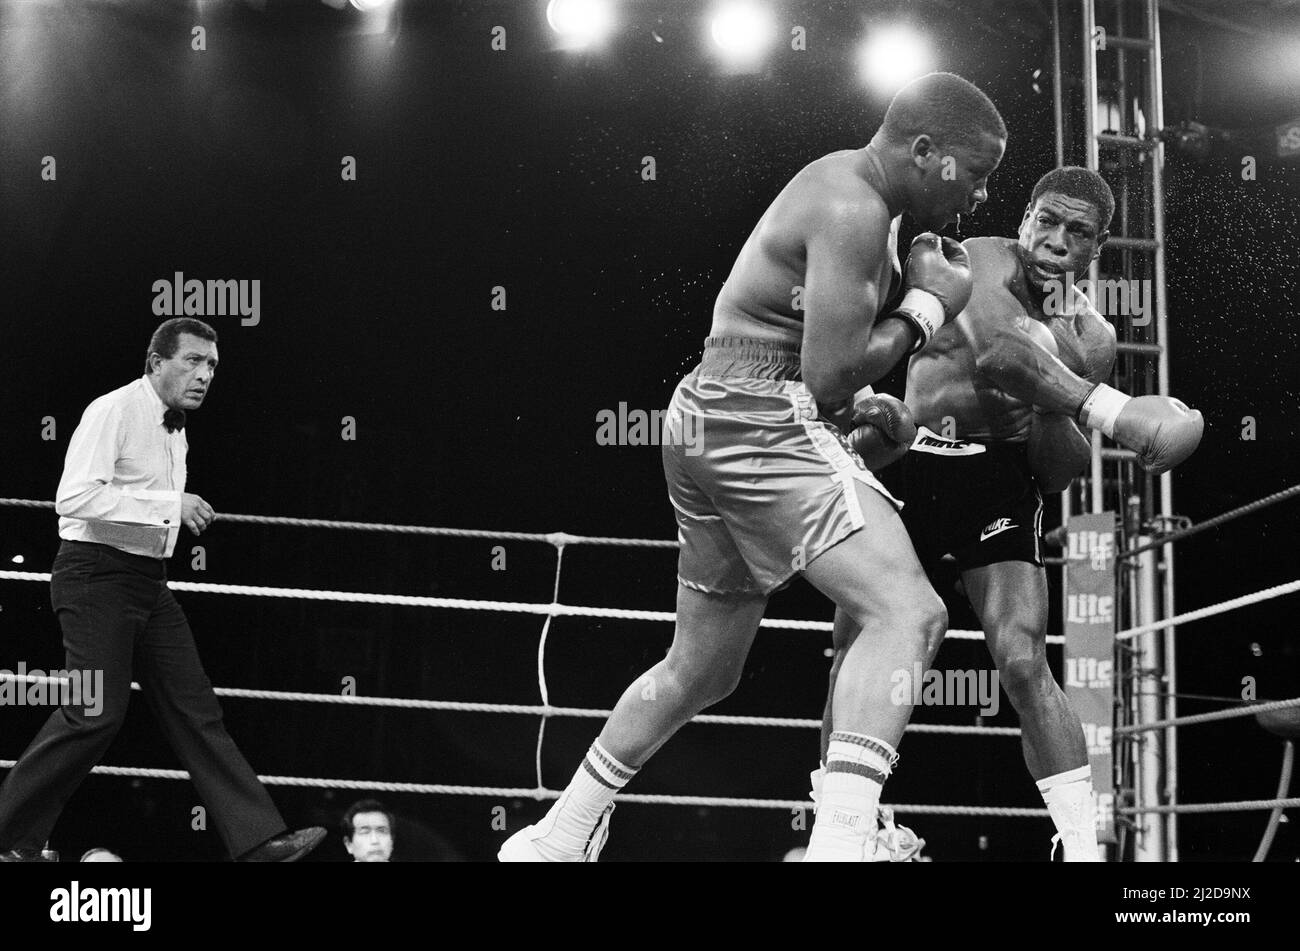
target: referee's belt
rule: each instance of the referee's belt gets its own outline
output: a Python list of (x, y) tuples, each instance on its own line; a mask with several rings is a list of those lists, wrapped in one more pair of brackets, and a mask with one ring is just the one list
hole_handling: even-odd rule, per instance
[(966, 456), (980, 454), (986, 452), (987, 448), (985, 444), (948, 439), (940, 436), (922, 425), (917, 428), (917, 434), (911, 446), (911, 451), (947, 456)]

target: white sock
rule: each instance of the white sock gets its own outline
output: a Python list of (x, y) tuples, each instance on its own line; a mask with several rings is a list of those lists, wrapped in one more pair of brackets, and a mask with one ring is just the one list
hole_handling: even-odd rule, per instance
[(583, 857), (588, 841), (604, 813), (617, 794), (637, 772), (617, 761), (596, 741), (592, 745), (568, 786), (543, 819), (536, 824), (537, 835), (533, 839), (533, 844), (547, 861), (580, 861)]
[(890, 745), (873, 737), (847, 732), (834, 732), (831, 737), (819, 801), (810, 842), (804, 862), (840, 861), (871, 861), (874, 857), (877, 828), (876, 816), (883, 785), (897, 759), (897, 754)]
[(1086, 765), (1047, 777), (1036, 782), (1058, 831), (1053, 840), (1053, 854), (1057, 840), (1063, 845), (1065, 862), (1102, 862), (1096, 836), (1095, 810), (1090, 766)]

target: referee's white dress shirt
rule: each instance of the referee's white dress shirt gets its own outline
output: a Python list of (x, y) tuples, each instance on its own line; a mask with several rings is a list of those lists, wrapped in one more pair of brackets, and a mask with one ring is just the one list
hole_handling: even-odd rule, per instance
[(124, 552), (154, 558), (167, 558), (173, 553), (178, 534), (186, 476), (187, 440), (183, 429), (170, 434), (162, 423), (166, 408), (146, 375), (93, 401), (85, 411), (69, 445), (56, 499), (60, 538), (109, 545)]

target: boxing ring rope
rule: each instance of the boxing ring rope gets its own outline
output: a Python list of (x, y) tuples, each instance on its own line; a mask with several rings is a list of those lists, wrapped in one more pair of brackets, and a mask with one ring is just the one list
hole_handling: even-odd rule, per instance
[[(518, 787), (491, 787), (280, 776), (258, 776), (259, 781), (267, 785), (397, 793), (481, 796), (503, 798), (531, 798), (540, 800), (557, 799), (561, 791)], [(711, 806), (773, 809), (785, 811), (800, 811), (813, 808), (810, 800), (779, 800), (720, 797), (619, 793), (619, 801), (644, 804), (707, 807)], [(1034, 818), (1048, 816), (1047, 810), (1003, 807), (976, 807), (941, 805), (891, 806), (896, 813), (956, 816), (979, 815)], [(180, 770), (128, 767), (96, 766), (91, 772), (100, 775), (175, 780), (189, 780), (188, 772)], [(0, 768), (12, 767), (15, 761), (0, 759)]]
[[(1206, 814), (1268, 809), (1271, 814), (1266, 830), (1253, 857), (1253, 862), (1262, 862), (1266, 858), (1285, 808), (1300, 808), (1300, 797), (1288, 797), (1294, 754), (1294, 742), (1287, 739), (1284, 746), (1281, 774), (1275, 798), (1228, 802), (1131, 806), (1114, 808), (1116, 816), (1126, 816)], [(1116, 566), (1122, 561), (1202, 533), (1300, 494), (1300, 485), (1294, 485), (1196, 524), (1162, 534), (1143, 544), (1116, 554)], [(1250, 704), (1202, 714), (1178, 716), (1117, 727), (1112, 731), (1115, 737), (1175, 729), (1185, 726), (1251, 716), (1300, 707), (1300, 697), (1286, 700)], [(1160, 621), (1138, 626), (1116, 634), (1117, 642), (1122, 643), (1144, 634), (1223, 613), (1300, 590), (1300, 579)]]
[(1300, 589), (1300, 579), (1296, 580), (1203, 608), (1194, 610), (1177, 616), (1117, 632), (1115, 636), (1117, 640), (1125, 640), (1147, 633), (1230, 611), (1237, 608), (1293, 593)]
[[(172, 590), (203, 593), (545, 615), (536, 660), (541, 705), (526, 705), (345, 696), (312, 693), (215, 688), (217, 696), (283, 701), (536, 716), (540, 717), (534, 762), (538, 786), (528, 789), (269, 777), (262, 781), (277, 785), (315, 785), (375, 791), (478, 795), (541, 799), (559, 798), (560, 791), (547, 789), (541, 768), (546, 722), (555, 715), (606, 719), (613, 711), (551, 706), (545, 671), (545, 650), (552, 618), (573, 616), (674, 623), (676, 613), (559, 604), (564, 549), (569, 545), (597, 545), (676, 549), (676, 541), (548, 533), (508, 532), (222, 513), (220, 522), (353, 531), (383, 531), (412, 535), (546, 543), (556, 548), (556, 568), (551, 603), (514, 602), (175, 581), (167, 582)], [(646, 804), (793, 809), (811, 808), (808, 801), (640, 794), (625, 794), (619, 800)], [(893, 806), (897, 814), (976, 815), (1041, 818), (1048, 815), (1045, 809), (920, 805)], [(820, 719), (699, 714), (689, 722), (697, 724), (821, 729)], [(954, 725), (908, 724), (908, 733), (1019, 737), (1019, 728)], [(761, 628), (830, 633), (833, 623), (792, 619), (763, 618)], [(96, 767), (103, 774), (165, 779), (187, 779), (185, 771), (118, 767)], [(50, 573), (0, 570), (0, 580), (49, 582)], [(53, 509), (52, 501), (0, 498), (0, 506)], [(981, 631), (952, 630), (945, 637), (964, 640), (983, 639)], [(3, 678), (33, 682), (53, 679), (29, 676)], [(1065, 638), (1053, 635), (1048, 642), (1061, 645)], [(12, 763), (0, 760), (0, 768)]]
[(1300, 808), (1300, 797), (1256, 800), (1247, 800), (1213, 803), (1181, 804), (1139, 808), (1133, 807), (1116, 807), (1116, 813), (1122, 815), (1173, 814), (1187, 814), (1267, 810), (1293, 808)]
[[(1278, 827), (1283, 818), (1284, 807), (1278, 806), (1272, 811), (1264, 834), (1253, 858), (1252, 862), (1264, 862), (1271, 848)], [(1295, 746), (1294, 741), (1287, 741), (1284, 746), (1283, 761), (1278, 784), (1277, 797), (1283, 797), (1289, 792), (1294, 762)]]
[(1134, 734), (1172, 727), (1218, 721), (1246, 716), (1251, 716), (1275, 710), (1300, 707), (1300, 697), (1285, 700), (1260, 703), (1251, 703), (1241, 708), (1232, 708), (1201, 714), (1183, 716), (1146, 723), (1117, 727), (1112, 731), (1116, 734)]
[[(266, 785), (414, 794), (457, 795), (545, 800), (558, 798), (561, 791), (520, 787), (492, 787), (266, 775), (258, 775), (259, 781)], [(620, 793), (619, 801), (655, 805), (714, 807), (764, 808), (786, 811), (801, 811), (811, 808), (811, 801)], [(1048, 815), (1047, 809), (916, 804), (906, 805), (890, 806), (898, 814), (945, 816), (984, 816), (1010, 818), (1040, 818)], [(1141, 810), (1130, 808), (1116, 809), (1121, 814), (1156, 812), (1214, 812), (1268, 810), (1300, 807), (1300, 798), (1289, 798), (1167, 806)], [(91, 772), (98, 775), (171, 780), (189, 780), (188, 771), (137, 767), (95, 766)], [(14, 760), (0, 760), (0, 769), (15, 766)]]
[[(675, 612), (653, 611), (544, 603), (441, 598), (421, 596), (224, 584), (200, 582), (169, 581), (168, 585), (173, 591), (361, 603), (384, 605), (547, 615), (551, 617), (564, 616), (666, 622), (675, 622)], [(833, 629), (833, 623), (793, 619), (764, 618), (759, 625), (764, 628), (829, 632)], [(0, 571), (0, 580), (50, 581), (51, 573), (12, 571)], [(944, 637), (954, 639), (983, 640), (982, 631), (950, 630)], [(1062, 636), (1049, 636), (1048, 643), (1063, 644)]]
[[(548, 611), (540, 634), (537, 651), (536, 666), (540, 698), (544, 707), (550, 707), (549, 690), (545, 673), (545, 649), (552, 621), (556, 614)], [(544, 714), (539, 718), (537, 741), (535, 751), (535, 772), (537, 788), (541, 789), (545, 787), (543, 772), (542, 754), (546, 725), (550, 717)], [(553, 543), (556, 549), (556, 564), (551, 603), (558, 605), (563, 558), (566, 542)]]
[[(1287, 742), (1284, 752), (1282, 771), (1277, 796), (1272, 799), (1244, 800), (1231, 802), (1183, 804), (1143, 807), (1116, 807), (1115, 814), (1128, 816), (1171, 814), (1177, 815), (1262, 810), (1271, 810), (1274, 814), (1253, 861), (1262, 861), (1269, 849), (1282, 810), (1289, 808), (1300, 808), (1300, 797), (1284, 797), (1290, 785), (1294, 746)], [(1300, 697), (1285, 700), (1248, 704), (1241, 707), (1114, 728), (1114, 735), (1132, 734), (1261, 714), (1277, 710), (1300, 708)]]
[[(175, 581), (167, 582), (173, 590), (203, 593), (545, 615), (536, 658), (541, 705), (530, 705), (347, 696), (302, 692), (215, 688), (218, 697), (512, 715), (532, 715), (541, 717), (535, 754), (536, 788), (497, 787), (278, 776), (258, 777), (268, 785), (347, 789), (379, 792), (554, 799), (562, 793), (545, 787), (541, 768), (546, 721), (552, 716), (606, 718), (610, 710), (552, 706), (545, 674), (545, 649), (553, 617), (573, 617), (673, 622), (676, 613), (560, 604), (559, 596), (565, 547), (579, 544), (676, 549), (676, 541), (546, 533), (508, 532), (224, 513), (219, 520), (227, 523), (546, 543), (556, 548), (556, 570), (550, 604)], [(1120, 641), (1300, 591), (1300, 579), (1115, 634)], [(808, 801), (728, 797), (620, 794), (620, 801), (646, 804), (803, 810), (812, 807)], [(1300, 807), (1300, 797), (1274, 799), (1115, 809), (1120, 816), (1147, 813), (1200, 813)], [(1300, 486), (1293, 487), (1117, 555), (1116, 561), (1170, 543), (1300, 494)], [(1048, 816), (1046, 808), (1030, 808), (900, 804), (892, 807), (897, 814), (912, 815), (1040, 818)], [(1232, 718), (1300, 706), (1300, 698), (1285, 700), (1115, 729), (1117, 735)], [(700, 714), (689, 722), (701, 724), (820, 729), (820, 719)], [(995, 736), (1020, 736), (1018, 728), (909, 724), (908, 733)], [(97, 766), (92, 772), (102, 775), (179, 780), (189, 779), (187, 771), (131, 767)], [(762, 628), (830, 632), (834, 625), (830, 622), (764, 618)], [(50, 573), (0, 570), (0, 580), (49, 582)], [(0, 498), (0, 506), (53, 509), (52, 501)], [(60, 678), (4, 674), (0, 679), (30, 682), (58, 682)], [(983, 639), (983, 632), (954, 630), (945, 636), (955, 639)], [(1049, 636), (1048, 643), (1063, 644), (1062, 636)], [(15, 761), (0, 760), (0, 768), (10, 768)]]
[[(607, 718), (613, 710), (542, 705), (505, 704), (346, 695), (238, 688), (215, 687), (216, 696), (245, 699), (334, 704), (354, 706), (515, 715), (564, 716), (578, 718)], [(821, 721), (815, 719), (744, 715), (699, 714), (689, 722), (702, 725), (751, 726), (771, 728), (799, 728), (820, 729)], [(989, 736), (1021, 736), (1020, 728), (929, 724), (908, 724), (907, 731), (912, 733)], [(67, 678), (44, 675), (0, 673), (0, 681), (54, 684), (68, 683)], [(139, 683), (132, 682), (131, 689), (138, 692), (142, 689)]]
[(1116, 559), (1124, 559), (1189, 537), (1290, 498), (1300, 495), (1300, 485), (1296, 485), (1247, 504), (1220, 514), (1195, 525), (1168, 533), (1138, 547), (1126, 550), (1116, 555)]
[[(577, 616), (662, 622), (675, 622), (675, 613), (563, 605), (558, 602), (565, 547), (580, 544), (676, 549), (676, 541), (574, 535), (567, 533), (520, 533), (222, 513), (221, 522), (356, 531), (389, 531), (400, 534), (548, 543), (556, 549), (556, 571), (550, 604), (458, 599), (191, 582), (167, 582), (172, 590), (219, 594), (291, 598), (461, 610), (476, 610), (545, 615), (536, 655), (541, 706), (345, 696), (215, 687), (218, 696), (258, 699), (540, 716), (535, 759), (537, 787), (528, 789), (275, 777), (262, 777), (267, 784), (313, 786), (391, 792), (474, 795), (542, 799), (558, 798), (560, 791), (547, 789), (541, 772), (546, 720), (553, 716), (605, 718), (613, 711), (551, 706), (545, 672), (545, 649), (553, 617)], [(640, 794), (625, 794), (620, 801), (691, 806), (752, 807), (802, 810), (811, 806), (807, 801)], [(990, 815), (1039, 818), (1048, 815), (1044, 809), (912, 805), (894, 807), (897, 814)], [(820, 721), (811, 719), (700, 714), (691, 723), (820, 729)], [(909, 733), (1000, 736), (1020, 736), (1019, 728), (912, 724)], [(101, 774), (164, 779), (188, 779), (184, 771), (118, 767), (96, 767)], [(764, 618), (762, 628), (830, 632), (834, 626), (830, 622)], [(0, 571), (0, 579), (49, 582), (50, 573)], [(53, 509), (51, 501), (0, 498), (0, 505)], [(950, 631), (947, 636), (957, 639), (981, 639), (982, 631)], [(23, 677), (30, 682), (51, 678)], [(1063, 643), (1063, 637), (1052, 637), (1054, 643)], [(0, 760), (0, 768), (13, 764)]]
[[(564, 532), (534, 533), (461, 529), (441, 527), (274, 516), (221, 513), (218, 520), (229, 523), (390, 533), (439, 537), (468, 538), (549, 543), (558, 547), (570, 544), (581, 544), (655, 548), (677, 548), (677, 542), (671, 540), (572, 535)], [(10, 498), (0, 498), (0, 506), (53, 509), (56, 505), (53, 501)]]
[[(669, 622), (675, 621), (675, 613), (573, 605), (442, 598), (421, 596), (224, 584), (200, 582), (168, 581), (168, 587), (174, 591), (359, 603), (400, 606), (492, 611), (507, 613), (545, 614), (549, 617), (564, 616)], [(1300, 579), (1289, 582), (1170, 618), (1118, 632), (1115, 637), (1120, 640), (1226, 612), (1300, 590)], [(829, 632), (834, 628), (831, 622), (765, 618), (759, 623), (762, 628)], [(0, 580), (50, 581), (50, 573), (11, 571), (0, 571)], [(944, 638), (983, 640), (982, 631), (950, 630)], [(1047, 643), (1063, 645), (1063, 636), (1055, 635), (1047, 637)]]

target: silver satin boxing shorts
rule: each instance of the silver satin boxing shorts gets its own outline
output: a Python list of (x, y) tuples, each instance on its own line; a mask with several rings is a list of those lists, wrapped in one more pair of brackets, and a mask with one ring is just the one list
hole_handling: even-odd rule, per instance
[(664, 425), (662, 457), (670, 501), (675, 511), (680, 548), (677, 578), (686, 587), (712, 594), (771, 594), (824, 552), (866, 525), (854, 482), (869, 486), (899, 510), (902, 506), (864, 465), (835, 425), (820, 413), (816, 402), (800, 379), (800, 352), (789, 344), (740, 338), (708, 338), (701, 363), (682, 379), (673, 394)]

